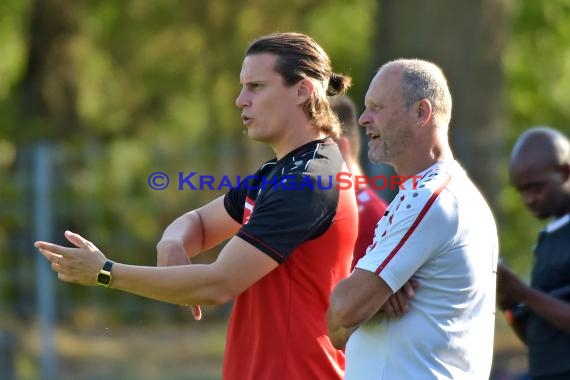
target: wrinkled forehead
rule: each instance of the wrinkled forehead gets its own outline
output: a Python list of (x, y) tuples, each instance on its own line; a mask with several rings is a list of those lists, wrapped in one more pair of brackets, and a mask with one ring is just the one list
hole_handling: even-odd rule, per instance
[(242, 62), (242, 67), (240, 73), (240, 81), (242, 83), (261, 80), (268, 77), (279, 75), (275, 69), (278, 57), (276, 55), (268, 53), (257, 53), (255, 54), (247, 55)]

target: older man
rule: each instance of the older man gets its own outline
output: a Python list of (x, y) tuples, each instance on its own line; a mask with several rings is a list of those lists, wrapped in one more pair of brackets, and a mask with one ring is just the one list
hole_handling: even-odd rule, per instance
[[(497, 230), (493, 216), (483, 197), (454, 158), (448, 143), (448, 133), (452, 103), (445, 77), (437, 65), (421, 60), (396, 60), (383, 65), (373, 79), (365, 96), (365, 110), (359, 119), (369, 138), (368, 153), (370, 161), (389, 163), (400, 176), (420, 176), (418, 183), (408, 179), (376, 228), (374, 243), (357, 265), (351, 276), (338, 284), (333, 293), (328, 314), (329, 335), (337, 348), (346, 345), (347, 364), (346, 379), (469, 379), (488, 379), (492, 358), (495, 303), (495, 274), (498, 256)], [(388, 299), (412, 278), (419, 282), (415, 297), (409, 299), (409, 310), (402, 318), (392, 319), (379, 312)]]

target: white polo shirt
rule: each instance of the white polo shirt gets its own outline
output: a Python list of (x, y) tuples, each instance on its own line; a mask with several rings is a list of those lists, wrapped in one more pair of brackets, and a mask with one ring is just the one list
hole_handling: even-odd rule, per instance
[(389, 319), (380, 315), (373, 318), (354, 332), (346, 345), (346, 380), (450, 379), (475, 380), (488, 379), (492, 361), (495, 309), (495, 292), (498, 245), (496, 225), (489, 207), (480, 193), (457, 162), (438, 162), (420, 174), (415, 189), (413, 179), (408, 180), (388, 208), (387, 212), (377, 225), (373, 244), (368, 248), (367, 253), (358, 263), (356, 267), (376, 273), (396, 292), (413, 276), (419, 283), (415, 298), (410, 301), (410, 311), (399, 319)]

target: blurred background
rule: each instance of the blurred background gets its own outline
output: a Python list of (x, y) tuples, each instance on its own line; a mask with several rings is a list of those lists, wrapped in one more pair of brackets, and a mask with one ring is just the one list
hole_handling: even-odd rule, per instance
[[(239, 73), (244, 51), (253, 38), (275, 31), (302, 31), (314, 37), (330, 55), (335, 71), (352, 75), (355, 84), (349, 93), (362, 109), (364, 93), (376, 69), (390, 58), (417, 57), (437, 62), (447, 75), (454, 100), (451, 139), (458, 160), (464, 164), (491, 204), (500, 226), (502, 258), (518, 273), (528, 279), (535, 237), (541, 226), (524, 209), (518, 194), (509, 187), (506, 168), (509, 152), (517, 135), (532, 125), (550, 125), (569, 133), (570, 53), (570, 0), (451, 0), (212, 0), (1, 0), (0, 5), (0, 379), (220, 379), (227, 316), (232, 305), (205, 309), (204, 321), (194, 322), (190, 310), (100, 288), (85, 288), (57, 282), (46, 261), (41, 260), (32, 243), (39, 238), (64, 244), (63, 231), (70, 228), (93, 241), (112, 259), (133, 264), (155, 265), (155, 246), (165, 226), (177, 216), (223, 194), (225, 190), (177, 190), (178, 172), (220, 176), (246, 175), (272, 154), (265, 146), (246, 140), (235, 99), (239, 91)], [(527, 370), (525, 352), (498, 312), (493, 379), (510, 380)], [(151, 189), (147, 181), (151, 172), (161, 171), (171, 176), (171, 186), (161, 191)], [(390, 168), (368, 164), (364, 153), (363, 162), (369, 174), (390, 173)], [(214, 260), (217, 249), (200, 256), (200, 263)], [(395, 194), (381, 193), (389, 201)]]

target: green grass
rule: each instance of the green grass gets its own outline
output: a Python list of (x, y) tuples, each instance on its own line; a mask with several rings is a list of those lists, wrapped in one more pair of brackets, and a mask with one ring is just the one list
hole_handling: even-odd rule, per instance
[[(138, 321), (130, 326), (99, 320), (95, 313), (89, 313), (66, 325), (59, 325), (54, 333), (58, 371), (56, 380), (220, 380), (227, 322), (225, 318), (213, 318), (198, 322), (190, 320), (174, 323), (167, 322), (150, 324)], [(16, 358), (16, 378), (22, 380), (40, 380), (39, 353), (39, 335), (36, 324), (28, 326), (15, 322), (2, 326), (17, 333)], [(521, 373), (527, 367), (525, 349), (506, 324), (502, 315), (498, 313), (496, 326), (494, 369), (514, 373)]]
[[(222, 360), (225, 340), (226, 320), (215, 322), (197, 322), (179, 323), (175, 325), (129, 326), (98, 327), (92, 325), (87, 331), (71, 327), (59, 326), (54, 335), (57, 354), (57, 380), (212, 380), (221, 378)], [(16, 378), (24, 380), (40, 379), (39, 356), (39, 336), (36, 325), (20, 330), (16, 360)]]

